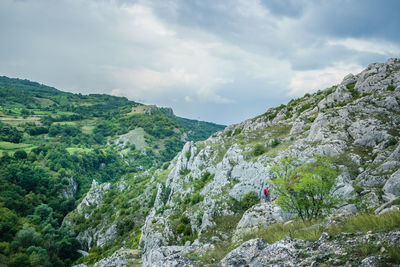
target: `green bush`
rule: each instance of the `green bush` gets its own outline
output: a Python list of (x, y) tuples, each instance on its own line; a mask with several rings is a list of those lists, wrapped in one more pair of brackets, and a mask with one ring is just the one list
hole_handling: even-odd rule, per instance
[(185, 156), (187, 160), (189, 160), (191, 156), (191, 151), (189, 150), (185, 152)]
[(257, 195), (254, 191), (250, 191), (244, 195), (243, 196), (240, 203), (242, 209), (245, 210), (249, 209), (250, 208), (259, 202), (259, 199)]
[(266, 147), (265, 149), (264, 145), (261, 144), (257, 144), (254, 148), (253, 152), (254, 156), (259, 156), (265, 153), (266, 151)]
[(180, 219), (181, 223), (186, 224), (190, 224), (190, 220), (186, 215), (182, 215)]
[(317, 154), (315, 163), (300, 165), (295, 164), (298, 160), (292, 156), (285, 157), (276, 165), (271, 168), (273, 176), (273, 184), (278, 197), (277, 204), (285, 211), (296, 213), (303, 220), (308, 220), (315, 219), (321, 216), (328, 214), (332, 208), (336, 207), (340, 201), (338, 197), (332, 195), (330, 191), (336, 183), (337, 172), (334, 168), (331, 161), (325, 156)]
[(387, 88), (388, 91), (394, 91), (395, 90), (395, 86), (391, 85), (388, 85)]
[(178, 224), (176, 228), (176, 232), (180, 234), (184, 232), (185, 231), (185, 227), (186, 227), (184, 223), (182, 223), (182, 222)]
[(199, 192), (195, 192), (197, 193), (193, 193), (190, 198), (190, 202), (193, 206), (194, 205), (202, 201), (203, 199), (203, 198), (200, 194)]
[(14, 153), (14, 158), (17, 159), (26, 159), (27, 157), (27, 153), (23, 150), (19, 150)]
[(388, 146), (392, 146), (397, 144), (398, 142), (396, 138), (392, 137), (390, 137), (387, 143)]
[(309, 103), (305, 103), (307, 104), (302, 105), (298, 111), (296, 112), (299, 114), (300, 114), (304, 111), (310, 108), (311, 106), (311, 104)]
[(347, 84), (346, 87), (352, 95), (353, 98), (358, 98), (360, 95), (358, 91), (358, 90), (355, 89), (355, 83), (356, 85), (355, 81), (354, 83)]
[(270, 144), (272, 148), (274, 148), (280, 144), (280, 140), (278, 139), (273, 139)]

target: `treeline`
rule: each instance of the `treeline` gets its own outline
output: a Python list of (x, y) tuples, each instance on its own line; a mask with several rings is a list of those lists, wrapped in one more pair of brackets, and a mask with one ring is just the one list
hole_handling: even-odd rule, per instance
[[(118, 180), (122, 175), (130, 171), (128, 167), (118, 154), (110, 150), (95, 149), (86, 153), (79, 153), (71, 155), (66, 151), (65, 146), (58, 144), (47, 144), (33, 149), (29, 154), (22, 150), (15, 152), (13, 156), (3, 155), (0, 159), (0, 216), (0, 265), (13, 266), (35, 266), (39, 264), (43, 266), (69, 266), (79, 255), (75, 252), (80, 246), (76, 239), (70, 235), (67, 226), (61, 226), (62, 221), (66, 214), (74, 209), (76, 205), (76, 200), (86, 192), (90, 186), (92, 179), (102, 182)], [(71, 183), (76, 183), (77, 187), (75, 192)]]

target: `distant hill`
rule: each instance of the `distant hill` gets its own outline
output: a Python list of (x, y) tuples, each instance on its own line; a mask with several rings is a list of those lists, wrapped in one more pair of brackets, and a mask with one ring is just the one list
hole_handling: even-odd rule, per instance
[(2, 76), (0, 81), (0, 266), (53, 266), (69, 266), (80, 255), (75, 252), (81, 245), (70, 232), (67, 227), (60, 227), (65, 215), (76, 207), (76, 203), (89, 189), (93, 181), (101, 183), (119, 181), (123, 176), (136, 174), (168, 166), (167, 162), (173, 159), (187, 141), (202, 141), (225, 126), (177, 117), (170, 108), (159, 108), (155, 106), (147, 106), (124, 98), (102, 94), (94, 94), (86, 95), (63, 92), (54, 88), (26, 80), (14, 79)]

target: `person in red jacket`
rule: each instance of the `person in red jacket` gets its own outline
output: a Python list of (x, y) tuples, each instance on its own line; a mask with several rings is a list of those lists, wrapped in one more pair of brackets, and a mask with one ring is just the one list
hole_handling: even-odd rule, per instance
[(269, 192), (269, 188), (268, 187), (264, 189), (264, 193), (266, 201), (269, 201), (270, 199)]

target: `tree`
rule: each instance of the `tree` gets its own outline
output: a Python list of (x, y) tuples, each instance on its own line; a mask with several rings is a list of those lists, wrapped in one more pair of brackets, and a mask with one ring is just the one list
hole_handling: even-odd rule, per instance
[(27, 157), (27, 153), (23, 150), (18, 150), (14, 152), (14, 158), (19, 159), (26, 159)]
[(271, 168), (273, 179), (272, 181), (278, 197), (277, 200), (278, 205), (285, 211), (290, 212), (295, 212), (303, 221), (313, 219), (329, 213), (331, 209), (340, 203), (338, 197), (331, 194), (331, 190), (334, 186), (336, 182), (337, 171), (334, 168), (331, 162), (326, 156), (318, 155), (313, 163), (301, 165), (296, 165), (297, 159), (292, 156), (285, 157), (276, 165)]

